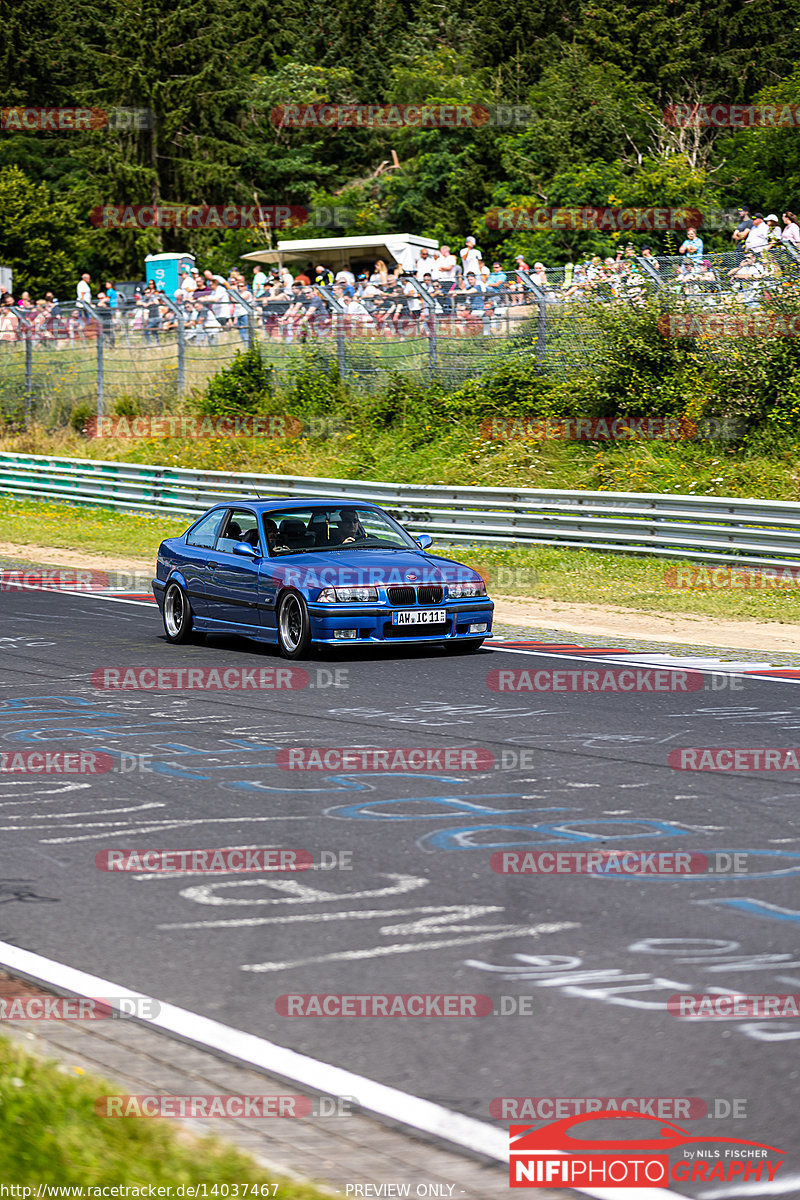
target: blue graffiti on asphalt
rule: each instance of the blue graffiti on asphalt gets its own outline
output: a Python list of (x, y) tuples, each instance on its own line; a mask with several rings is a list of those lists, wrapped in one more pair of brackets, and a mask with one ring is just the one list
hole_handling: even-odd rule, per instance
[[(486, 814), (496, 815), (534, 811), (547, 812), (567, 812), (576, 810), (563, 806), (532, 810), (526, 807), (518, 808), (494, 808), (473, 802), (484, 799), (523, 799), (518, 793), (491, 793), (476, 796), (466, 800), (450, 796), (403, 797), (388, 799), (376, 799), (352, 805), (335, 807), (324, 811), (325, 815), (338, 819), (352, 819), (394, 821), (443, 818), (454, 811), (462, 816), (467, 815), (482, 816)], [(400, 805), (420, 806), (428, 803), (440, 805), (444, 811), (400, 813), (392, 812), (375, 812), (376, 809)]]
[[(608, 826), (620, 828), (644, 827), (644, 832), (619, 833), (614, 829), (614, 840), (631, 840), (656, 837), (689, 837), (693, 831), (672, 822), (644, 819), (601, 818), (595, 821), (576, 818), (574, 822), (469, 826), (433, 832), (420, 838), (418, 844), (423, 850), (505, 849), (519, 846), (527, 847), (607, 841), (609, 837)], [(475, 842), (475, 836), (487, 833), (514, 834), (520, 835), (510, 840)], [(578, 823), (579, 819), (582, 826), (600, 825), (603, 829), (595, 834), (570, 829), (568, 825)], [(547, 835), (543, 840), (532, 837), (532, 833)]]

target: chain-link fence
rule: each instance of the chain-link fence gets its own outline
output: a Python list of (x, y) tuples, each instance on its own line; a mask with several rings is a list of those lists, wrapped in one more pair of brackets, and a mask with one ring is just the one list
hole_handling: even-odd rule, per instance
[(655, 297), (663, 311), (742, 312), (773, 309), (782, 285), (800, 279), (800, 258), (793, 248), (780, 246), (757, 257), (735, 252), (686, 258), (627, 255), (549, 269), (540, 266), (490, 277), (487, 283), (424, 284), (406, 276), (383, 284), (358, 300), (342, 286), (294, 286), (287, 292), (277, 285), (256, 300), (246, 288), (227, 287), (180, 302), (153, 291), (128, 301), (120, 294), (118, 308), (85, 302), (41, 301), (33, 307), (0, 307), (0, 416), (18, 423), (65, 424), (77, 406), (105, 413), (124, 400), (135, 401), (138, 410), (163, 411), (184, 400), (243, 349), (257, 346), (279, 377), (290, 370), (305, 346), (317, 346), (353, 386), (372, 390), (396, 371), (423, 382), (436, 379), (451, 387), (478, 376), (506, 357), (534, 358), (543, 372), (568, 377), (604, 352), (597, 306), (637, 308)]

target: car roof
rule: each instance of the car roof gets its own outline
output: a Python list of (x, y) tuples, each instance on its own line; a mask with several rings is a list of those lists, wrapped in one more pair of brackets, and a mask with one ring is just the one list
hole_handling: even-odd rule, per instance
[(234, 497), (222, 497), (210, 508), (229, 507), (236, 505), (243, 505), (256, 510), (261, 514), (288, 508), (304, 507), (315, 505), (324, 505), (331, 508), (350, 507), (354, 506), (375, 508), (380, 506), (371, 501), (357, 500), (350, 497), (312, 497), (264, 498), (241, 496)]

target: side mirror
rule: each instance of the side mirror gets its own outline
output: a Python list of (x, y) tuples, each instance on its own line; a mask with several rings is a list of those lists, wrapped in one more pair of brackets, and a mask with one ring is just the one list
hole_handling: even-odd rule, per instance
[(233, 546), (232, 551), (233, 554), (254, 559), (260, 556), (257, 548), (246, 542), (240, 541)]
[(433, 540), (431, 536), (426, 533), (419, 534), (415, 538), (421, 549), (425, 549), (433, 544)]

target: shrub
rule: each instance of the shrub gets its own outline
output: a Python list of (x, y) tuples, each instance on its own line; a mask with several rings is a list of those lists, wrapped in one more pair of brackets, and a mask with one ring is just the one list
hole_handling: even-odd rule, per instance
[(259, 411), (268, 406), (272, 395), (274, 370), (272, 366), (265, 363), (259, 350), (237, 351), (232, 363), (221, 370), (208, 381), (205, 392), (195, 395), (192, 406), (199, 413), (205, 415), (234, 415), (238, 413)]

